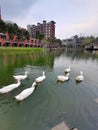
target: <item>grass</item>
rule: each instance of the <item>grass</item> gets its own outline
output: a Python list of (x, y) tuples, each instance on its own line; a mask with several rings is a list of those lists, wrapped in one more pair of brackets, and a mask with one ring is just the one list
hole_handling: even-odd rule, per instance
[(39, 48), (27, 47), (0, 47), (0, 54), (5, 53), (11, 54), (14, 53), (32, 53), (39, 52), (43, 51), (43, 48)]

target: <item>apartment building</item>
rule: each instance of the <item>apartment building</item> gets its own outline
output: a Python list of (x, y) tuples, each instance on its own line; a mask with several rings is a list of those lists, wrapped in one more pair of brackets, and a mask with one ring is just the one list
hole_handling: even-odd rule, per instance
[(43, 34), (45, 37), (46, 38), (50, 38), (51, 39), (55, 38), (55, 22), (54, 21), (46, 22), (46, 20), (43, 20), (43, 23), (37, 23), (37, 25), (27, 25), (28, 32), (29, 32), (32, 38), (34, 38), (35, 37), (37, 32), (39, 32), (39, 34)]
[(77, 35), (74, 36), (70, 38), (66, 39), (65, 39), (62, 41), (65, 46), (70, 48), (70, 47), (74, 48), (78, 47), (82, 47), (82, 42), (78, 37)]

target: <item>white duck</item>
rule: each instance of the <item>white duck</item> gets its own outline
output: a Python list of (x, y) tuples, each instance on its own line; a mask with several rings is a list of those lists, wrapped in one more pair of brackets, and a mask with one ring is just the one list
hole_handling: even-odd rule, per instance
[(75, 78), (76, 81), (79, 82), (83, 81), (84, 79), (83, 73), (84, 72), (80, 71), (80, 75)]
[(68, 72), (66, 76), (61, 75), (57, 76), (57, 80), (63, 82), (69, 80), (69, 74)]
[(15, 96), (16, 100), (21, 101), (23, 100), (32, 94), (35, 88), (36, 84), (36, 82), (33, 82), (32, 87), (28, 88), (24, 90), (19, 94)]
[(70, 64), (69, 67), (64, 70), (65, 73), (69, 73), (71, 71)]
[(28, 72), (26, 70), (25, 75), (16, 75), (12, 76), (17, 80), (20, 79), (18, 80), (23, 80), (27, 78), (28, 74), (27, 76)]
[(4, 86), (4, 87), (0, 89), (0, 93), (7, 93), (18, 87), (21, 83), (19, 79), (17, 82), (18, 83), (11, 84), (7, 86)]
[(44, 79), (45, 81), (46, 75), (45, 77), (45, 72), (44, 70), (42, 76), (39, 77), (34, 80), (38, 83), (43, 81)]

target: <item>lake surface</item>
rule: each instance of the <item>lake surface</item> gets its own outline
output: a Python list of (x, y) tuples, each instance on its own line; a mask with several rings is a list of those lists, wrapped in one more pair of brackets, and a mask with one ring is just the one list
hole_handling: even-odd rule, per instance
[[(62, 53), (53, 53), (47, 54), (46, 52), (33, 54), (29, 53), (25, 54), (20, 54), (16, 55), (14, 54), (10, 55), (6, 54), (0, 55), (0, 88), (7, 85), (14, 83), (16, 83), (12, 75), (23, 74), (28, 70), (28, 78), (22, 81), (22, 84), (16, 89), (6, 94), (0, 94), (0, 130), (49, 130), (58, 123), (62, 121), (66, 122), (70, 128), (74, 126), (80, 130), (98, 130), (98, 52), (93, 52), (71, 51), (66, 51)], [(42, 75), (42, 71), (46, 71), (46, 80), (38, 84), (34, 92), (28, 98), (21, 102), (17, 102), (15, 98), (16, 95), (26, 88), (30, 87), (36, 78)], [(69, 65), (71, 66), (70, 79), (69, 81), (61, 83), (57, 83), (57, 75), (65, 75), (64, 71)], [(84, 79), (81, 83), (76, 83), (75, 78), (81, 72), (79, 71), (83, 71), (84, 75)]]

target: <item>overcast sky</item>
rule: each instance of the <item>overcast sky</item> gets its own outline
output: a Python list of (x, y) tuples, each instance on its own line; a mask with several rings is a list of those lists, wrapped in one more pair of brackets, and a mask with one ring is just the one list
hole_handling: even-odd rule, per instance
[(52, 20), (54, 20), (56, 23), (56, 37), (62, 39), (69, 38), (74, 35), (85, 36), (89, 35), (88, 36), (92, 35), (94, 36), (98, 36), (98, 0), (0, 0), (1, 9), (2, 19), (5, 21), (11, 21), (15, 23), (19, 26), (27, 28), (27, 24), (33, 24), (37, 25), (37, 21), (38, 22), (42, 23), (44, 19), (45, 20), (48, 22)]

